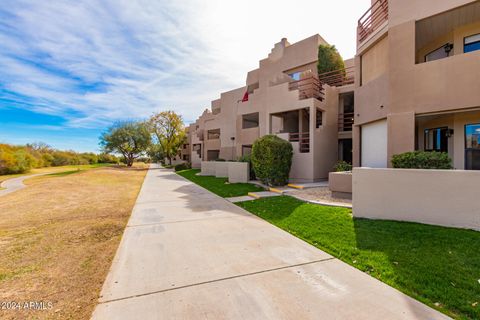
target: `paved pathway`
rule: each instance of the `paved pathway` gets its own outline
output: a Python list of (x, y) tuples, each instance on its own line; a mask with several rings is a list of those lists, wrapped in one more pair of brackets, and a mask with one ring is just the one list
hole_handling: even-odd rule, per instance
[(37, 176), (48, 174), (49, 173), (43, 173), (41, 174), (36, 174), (24, 176), (22, 176), (15, 178), (10, 179), (3, 181), (0, 185), (0, 187), (5, 188), (5, 189), (0, 190), (0, 197), (13, 192), (17, 191), (26, 187), (26, 185), (22, 182), (26, 179), (31, 178)]
[(447, 319), (443, 315), (266, 222), (250, 214), (233, 204), (187, 181), (170, 171), (152, 166), (147, 175), (110, 271), (104, 284), (99, 303), (94, 312), (93, 319), (331, 319)]

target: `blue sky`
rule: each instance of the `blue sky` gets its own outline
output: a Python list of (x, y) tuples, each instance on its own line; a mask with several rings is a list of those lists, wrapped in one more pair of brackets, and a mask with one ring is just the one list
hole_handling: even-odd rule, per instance
[[(182, 115), (186, 123), (192, 122), (221, 92), (244, 85), (246, 72), (258, 66), (258, 61), (267, 55), (274, 43), (285, 37), (294, 42), (317, 33), (336, 46), (345, 58), (354, 56), (356, 19), (368, 8), (370, 0), (305, 1), (301, 4), (288, 1), (266, 1), (186, 0), (182, 1), (146, 0), (89, 0), (69, 1), (5, 0), (0, 8), (0, 142), (22, 144), (38, 141), (46, 142), (56, 148), (83, 151), (98, 151), (98, 137), (102, 131), (116, 121), (142, 119), (161, 110), (173, 109)], [(342, 20), (337, 20), (341, 11)]]

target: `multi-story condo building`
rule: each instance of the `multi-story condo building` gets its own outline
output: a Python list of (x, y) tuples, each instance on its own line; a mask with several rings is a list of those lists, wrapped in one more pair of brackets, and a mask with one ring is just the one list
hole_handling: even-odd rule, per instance
[(319, 44), (328, 44), (318, 34), (298, 42), (290, 45), (285, 38), (275, 45), (268, 57), (260, 61), (259, 68), (248, 72), (245, 86), (222, 94), (218, 100), (213, 101), (210, 110), (205, 110), (195, 123), (190, 125), (191, 162), (194, 167), (199, 167), (201, 162), (219, 159), (232, 160), (251, 152), (252, 145), (257, 138), (269, 134), (274, 134), (292, 143), (294, 152), (293, 161), (290, 177), (291, 181), (313, 181), (325, 179), (338, 159), (352, 161), (352, 132), (354, 105), (353, 59), (346, 61), (346, 69), (319, 75), (317, 69)]
[(373, 0), (371, 9), (358, 21), (357, 54), (355, 60), (355, 81), (354, 166), (389, 167), (392, 155), (415, 150), (432, 150), (448, 152), (456, 169), (480, 169), (480, 1), (458, 0)]

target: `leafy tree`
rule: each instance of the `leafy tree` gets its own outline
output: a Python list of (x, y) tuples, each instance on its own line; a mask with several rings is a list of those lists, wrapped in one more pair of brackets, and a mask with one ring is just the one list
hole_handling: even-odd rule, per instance
[(122, 154), (128, 167), (131, 167), (135, 159), (141, 156), (147, 150), (151, 143), (151, 135), (145, 123), (141, 122), (121, 122), (123, 123), (118, 123), (108, 129), (100, 138), (100, 144), (105, 152), (109, 153), (112, 152), (116, 152)]
[(156, 144), (153, 144), (148, 148), (147, 153), (148, 157), (154, 162), (159, 162), (164, 160), (165, 158), (165, 156), (163, 152), (162, 147), (159, 143), (154, 143)]
[(337, 50), (334, 45), (328, 45), (320, 44), (318, 50), (318, 62), (317, 67), (319, 75), (328, 72), (337, 70), (341, 70), (345, 69), (345, 65), (343, 59)]
[(185, 142), (186, 136), (185, 128), (184, 127), (182, 117), (173, 111), (164, 111), (152, 116), (149, 121), (149, 126), (157, 139), (164, 156), (169, 160), (169, 164), (172, 165), (172, 159), (178, 152), (181, 145)]

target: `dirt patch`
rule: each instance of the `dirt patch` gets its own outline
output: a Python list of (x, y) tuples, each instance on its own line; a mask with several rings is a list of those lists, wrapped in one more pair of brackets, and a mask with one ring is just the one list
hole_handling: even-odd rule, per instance
[(141, 186), (146, 170), (121, 168), (100, 168), (67, 175), (44, 176), (32, 179), (27, 188), (0, 198), (0, 285), (0, 301), (14, 301), (22, 303), (31, 301), (51, 303), (53, 307), (46, 310), (22, 310), (10, 311), (0, 310), (0, 319), (89, 319), (97, 300), (103, 283)]
[(300, 190), (289, 191), (288, 194), (296, 196), (304, 200), (323, 201), (350, 204), (353, 202), (349, 199), (333, 198), (331, 192), (328, 187), (318, 187), (316, 188), (311, 188)]

